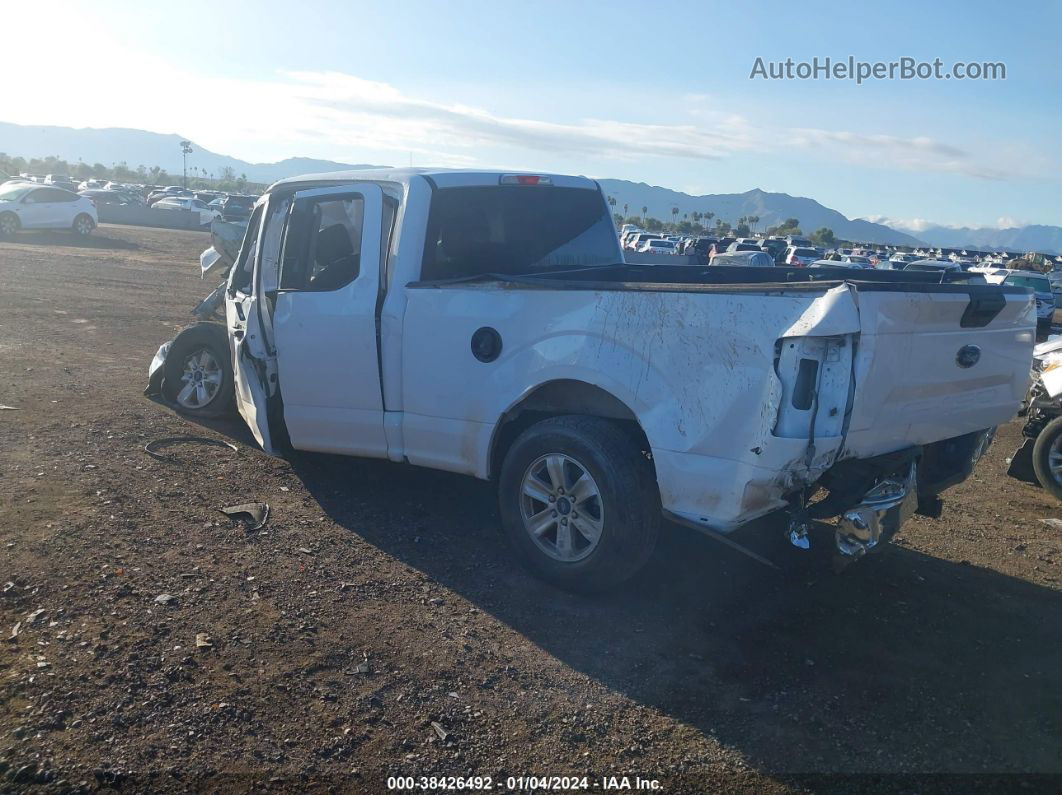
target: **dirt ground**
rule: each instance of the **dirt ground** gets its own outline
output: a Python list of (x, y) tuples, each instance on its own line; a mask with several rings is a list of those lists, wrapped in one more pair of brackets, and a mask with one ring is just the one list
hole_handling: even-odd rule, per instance
[[(502, 544), (491, 485), (418, 468), (318, 455), (273, 460), (258, 450), (238, 421), (205, 428), (142, 396), (148, 364), (158, 345), (191, 319), (187, 311), (213, 286), (199, 280), (197, 256), (208, 243), (206, 234), (104, 226), (85, 242), (62, 233), (26, 233), (0, 244), (0, 405), (0, 461), (0, 789), (118, 787), (127, 791), (284, 790), (387, 791), (387, 776), (487, 775), (504, 792), (508, 776), (589, 776), (588, 789), (601, 790), (606, 776), (658, 778), (662, 792), (1052, 789), (1062, 777), (1062, 532), (1041, 520), (1062, 517), (1058, 503), (1041, 490), (1005, 477), (1005, 462), (1020, 436), (1017, 422), (1006, 426), (970, 481), (948, 492), (942, 519), (914, 518), (888, 552), (834, 577), (788, 580), (692, 531), (670, 528), (649, 570), (619, 592), (590, 598), (560, 593), (518, 569)], [(239, 449), (185, 445), (167, 462), (146, 455), (145, 442), (184, 433), (233, 440)], [(271, 504), (269, 524), (255, 533), (216, 509), (253, 500)]]

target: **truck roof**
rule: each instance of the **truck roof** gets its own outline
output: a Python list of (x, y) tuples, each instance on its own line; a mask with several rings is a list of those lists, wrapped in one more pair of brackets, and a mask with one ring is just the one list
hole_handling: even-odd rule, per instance
[(413, 177), (427, 177), (440, 187), (469, 187), (498, 185), (502, 175), (535, 175), (549, 177), (552, 186), (598, 190), (598, 183), (586, 177), (565, 175), (542, 172), (458, 169), (416, 167), (411, 168), (388, 168), (338, 171), (310, 174), (282, 179), (270, 186), (269, 192), (281, 186), (288, 187), (304, 183), (317, 186), (323, 183), (339, 184), (358, 181), (374, 181), (408, 184)]

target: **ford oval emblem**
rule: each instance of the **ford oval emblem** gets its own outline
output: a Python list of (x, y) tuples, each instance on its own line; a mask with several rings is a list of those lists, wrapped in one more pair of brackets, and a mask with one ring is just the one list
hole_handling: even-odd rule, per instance
[(958, 350), (956, 357), (956, 362), (959, 367), (964, 368), (969, 368), (975, 365), (979, 361), (981, 354), (981, 350), (979, 346), (975, 345), (965, 345)]

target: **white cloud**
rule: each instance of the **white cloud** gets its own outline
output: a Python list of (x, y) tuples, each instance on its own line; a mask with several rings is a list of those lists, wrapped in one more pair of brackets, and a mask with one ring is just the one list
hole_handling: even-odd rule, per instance
[(939, 224), (923, 218), (897, 218), (881, 215), (868, 215), (863, 219), (871, 222), (885, 225), (900, 230), (914, 232), (920, 232), (930, 227), (943, 226), (948, 225)]
[(985, 179), (1003, 179), (1003, 170), (978, 164), (960, 148), (922, 136), (912, 138), (809, 128), (783, 130), (761, 125), (739, 114), (712, 112), (697, 101), (691, 101), (690, 123), (651, 124), (621, 120), (589, 118), (565, 123), (505, 116), (480, 108), (410, 97), (393, 86), (335, 72), (297, 72), (288, 74), (284, 90), (308, 105), (312, 112), (328, 117), (338, 130), (357, 130), (359, 138), (371, 137), (375, 143), (389, 142), (399, 149), (443, 145), (451, 149), (479, 149), (486, 146), (625, 160), (656, 156), (710, 161), (739, 153), (810, 149), (870, 166), (960, 174)]
[(1028, 225), (1028, 221), (1015, 218), (1011, 216), (1002, 216), (997, 219), (996, 224), (997, 228), (1003, 229), (1021, 227)]
[(638, 162), (650, 159), (710, 161), (748, 154), (812, 155), (823, 160), (840, 160), (874, 168), (955, 174), (984, 179), (1002, 179), (1007, 169), (990, 164), (951, 144), (921, 136), (909, 138), (814, 128), (780, 128), (754, 117), (716, 110), (712, 98), (696, 95), (684, 101), (655, 98), (668, 122), (647, 122), (636, 117), (647, 105), (631, 97), (631, 118), (599, 118), (593, 114), (594, 98), (586, 97), (587, 117), (559, 122), (542, 118), (512, 116), (459, 102), (417, 97), (394, 85), (337, 72), (291, 72), (254, 79), (208, 77), (150, 55), (137, 56), (138, 69), (127, 69), (128, 56), (119, 49), (101, 47), (93, 66), (102, 73), (122, 72), (121, 89), (83, 93), (66, 68), (35, 72), (34, 81), (16, 81), (5, 87), (4, 120), (22, 123), (104, 127), (121, 126), (180, 133), (209, 148), (250, 159), (275, 159), (295, 155), (361, 160), (367, 152), (403, 164), (411, 156), (419, 163), (446, 166), (502, 166), (537, 162), (548, 168), (550, 158), (587, 161), (587, 170), (601, 171), (608, 161)]

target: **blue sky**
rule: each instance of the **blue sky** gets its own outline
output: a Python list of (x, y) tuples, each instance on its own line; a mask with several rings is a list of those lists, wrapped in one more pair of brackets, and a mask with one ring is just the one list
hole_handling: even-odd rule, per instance
[[(35, 3), (6, 8), (8, 32), (45, 30), (49, 39), (71, 41), (63, 68), (43, 69), (6, 93), (0, 121), (75, 126), (126, 126), (185, 135), (212, 150), (258, 162), (307, 155), (351, 162), (541, 169), (644, 181), (693, 193), (741, 192), (756, 187), (812, 197), (852, 217), (887, 218), (916, 229), (927, 221), (955, 225), (1062, 224), (1062, 101), (1062, 57), (1055, 41), (1062, 24), (1062, 3), (1044, 1), (1007, 5), (994, 2), (793, 3), (477, 1), (305, 2), (198, 1), (164, 4), (97, 0), (92, 3)], [(1005, 62), (1006, 81), (763, 81), (748, 78), (755, 60), (846, 58), (866, 61), (921, 60)], [(8, 36), (4, 46), (29, 58), (37, 46), (32, 36)], [(91, 71), (90, 86), (72, 76), (71, 62)]]

